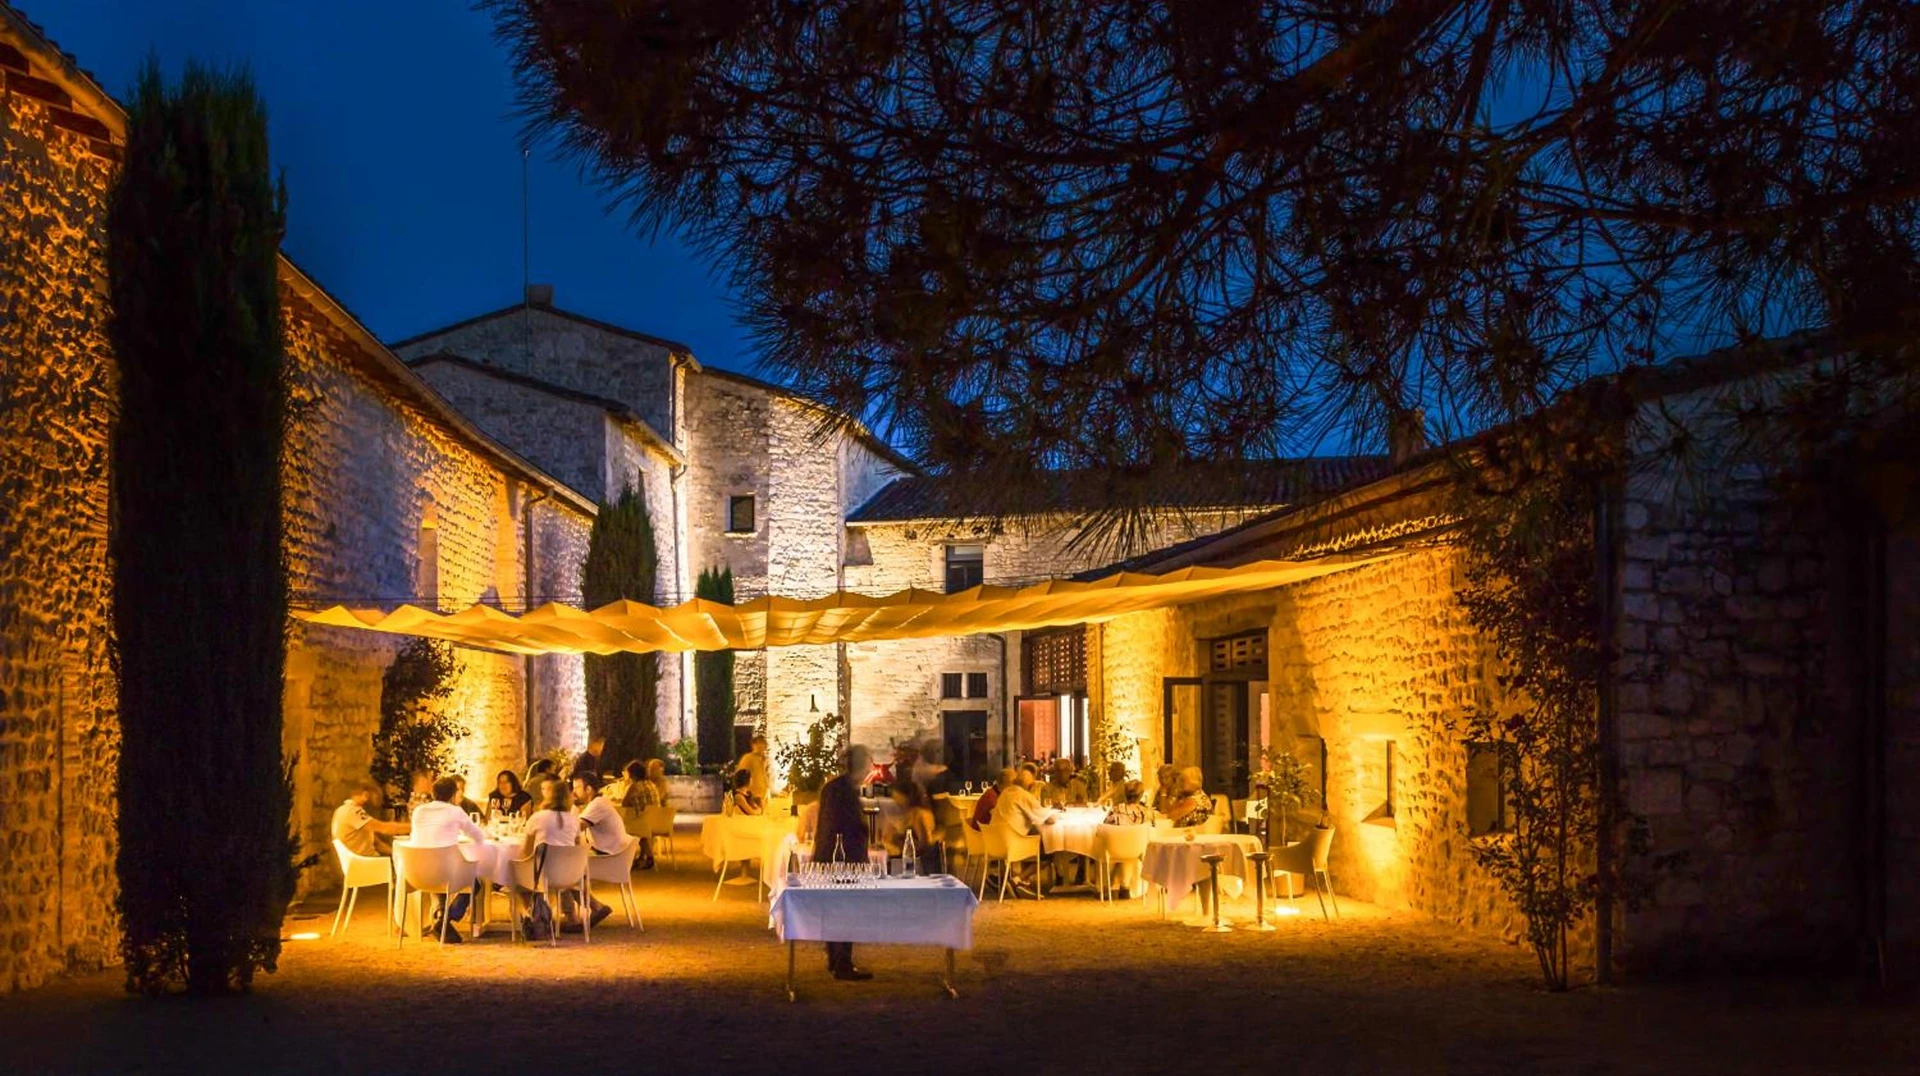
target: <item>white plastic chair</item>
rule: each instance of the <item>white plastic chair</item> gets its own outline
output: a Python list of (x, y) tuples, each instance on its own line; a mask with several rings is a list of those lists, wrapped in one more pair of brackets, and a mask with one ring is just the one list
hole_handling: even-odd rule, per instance
[(969, 877), (976, 873), (980, 875), (982, 888), (984, 883), (986, 864), (985, 842), (982, 832), (969, 825), (962, 825), (962, 837), (966, 860), (966, 867)]
[(1109, 901), (1112, 888), (1112, 873), (1115, 866), (1133, 865), (1132, 877), (1136, 880), (1130, 886), (1130, 895), (1137, 900), (1144, 895), (1145, 886), (1137, 881), (1149, 840), (1155, 831), (1150, 826), (1109, 824), (1102, 823), (1097, 829), (1095, 843), (1100, 855), (1102, 870), (1101, 899)]
[[(549, 937), (551, 944), (557, 945), (560, 925), (560, 892), (569, 889), (577, 890), (580, 901), (584, 941), (590, 944), (591, 902), (588, 874), (589, 849), (583, 845), (552, 845), (543, 843), (536, 846), (534, 855), (512, 861), (515, 886), (513, 920), (517, 935), (519, 922), (518, 895), (519, 890), (544, 893), (555, 919)], [(542, 859), (542, 868), (537, 876), (534, 867), (535, 859)]]
[(1337, 898), (1334, 893), (1328, 868), (1328, 857), (1334, 829), (1330, 827), (1314, 828), (1308, 838), (1269, 850), (1268, 868), (1272, 874), (1299, 874), (1308, 878), (1320, 902), (1324, 921), (1327, 917), (1327, 900), (1332, 899), (1334, 916), (1338, 915)]
[(385, 856), (364, 856), (351, 851), (339, 838), (332, 841), (343, 878), (340, 902), (330, 936), (336, 936), (350, 923), (360, 889), (384, 885), (389, 887), (389, 910), (387, 926), (390, 935), (394, 931), (393, 892), (394, 871), (392, 860)]
[[(1040, 875), (1042, 854), (1041, 839), (1038, 834), (1024, 836), (1015, 834), (1004, 820), (996, 820), (983, 830), (984, 846), (983, 865), (999, 860), (1003, 867), (998, 900), (1003, 903), (1014, 865), (1031, 859), (1035, 866), (1035, 899), (1043, 898)], [(980, 897), (984, 898), (985, 873), (983, 868)]]
[(626, 843), (616, 852), (604, 855), (591, 855), (588, 860), (588, 881), (615, 885), (619, 891), (629, 926), (644, 929), (632, 883), (632, 868), (641, 840), (639, 836), (630, 834)]
[(443, 944), (451, 927), (450, 905), (455, 894), (473, 889), (476, 877), (475, 864), (465, 858), (457, 846), (416, 847), (397, 841), (394, 847), (394, 868), (399, 889), (398, 896), (401, 918), (397, 947), (404, 943), (409, 888), (423, 897), (419, 903), (418, 922), (423, 937), (425, 932), (425, 894), (439, 894), (443, 898), (440, 930)]
[(670, 867), (676, 867), (674, 836), (675, 811), (669, 804), (660, 804), (645, 809), (642, 813), (643, 827), (634, 831), (645, 834), (647, 839), (653, 842), (654, 850), (658, 851), (658, 838), (666, 837), (668, 858)]

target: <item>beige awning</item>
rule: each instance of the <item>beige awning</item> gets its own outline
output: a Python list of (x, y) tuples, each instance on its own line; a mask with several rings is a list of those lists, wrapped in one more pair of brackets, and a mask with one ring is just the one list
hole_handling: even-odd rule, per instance
[(1384, 555), (1322, 557), (1303, 561), (1261, 561), (1229, 568), (1190, 567), (1159, 575), (1121, 572), (1093, 581), (1049, 581), (1023, 587), (982, 586), (952, 594), (912, 589), (880, 597), (842, 591), (811, 600), (769, 596), (731, 606), (698, 598), (665, 609), (621, 600), (588, 612), (562, 604), (546, 604), (517, 617), (482, 604), (448, 615), (406, 604), (390, 611), (340, 606), (292, 614), (307, 623), (438, 639), (524, 654), (704, 651), (966, 635), (1106, 621), (1131, 613), (1275, 588), (1385, 559)]

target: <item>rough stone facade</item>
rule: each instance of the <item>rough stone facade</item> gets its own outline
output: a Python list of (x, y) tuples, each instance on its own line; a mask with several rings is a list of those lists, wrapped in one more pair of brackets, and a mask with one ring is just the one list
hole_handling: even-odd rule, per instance
[[(117, 397), (106, 331), (104, 206), (126, 121), (113, 102), (4, 6), (0, 9), (0, 243), (0, 478), (0, 644), (0, 825), (4, 825), (5, 870), (0, 872), (0, 990), (33, 986), (62, 971), (100, 966), (115, 960), (117, 688), (110, 661), (111, 566), (107, 560), (108, 438)], [(540, 549), (531, 586), (574, 596), (591, 510), (548, 478), (469, 428), (296, 269), (282, 265), (290, 399), (285, 506), (290, 584), (296, 600), (405, 600), (430, 587), (456, 603), (519, 597), (528, 586), (520, 550)], [(289, 627), (284, 744), (295, 765), (296, 798), (290, 824), (309, 852), (327, 849), (327, 820), (349, 783), (366, 774), (382, 672), (400, 641), (296, 624)], [(472, 731), (457, 749), (460, 769), (482, 788), (493, 767), (524, 764), (527, 722), (578, 725), (578, 658), (543, 658), (534, 664), (556, 666), (528, 714), (523, 659), (460, 648), (456, 691), (448, 703)], [(330, 858), (302, 884), (329, 884), (335, 875)], [(523, 527), (534, 486), (548, 494)]]
[[(1648, 821), (1656, 851), (1685, 853), (1685, 861), (1660, 873), (1653, 902), (1627, 917), (1619, 951), (1628, 965), (1687, 967), (1728, 962), (1837, 961), (1845, 958), (1861, 915), (1851, 834), (1857, 831), (1864, 668), (1854, 658), (1867, 647), (1854, 551), (1833, 504), (1784, 501), (1775, 476), (1749, 464), (1698, 475), (1671, 467), (1637, 469), (1628, 482), (1622, 509), (1617, 733), (1622, 789), (1628, 808)], [(1716, 391), (1664, 398), (1650, 431), (1681, 421), (1698, 437), (1720, 438)]]
[(110, 580), (107, 551), (108, 431), (117, 397), (105, 330), (103, 211), (116, 153), (93, 118), (51, 79), (48, 66), (21, 59), (27, 45), (0, 23), (0, 242), (0, 475), (0, 702), (0, 861), (0, 991), (36, 985), (60, 969), (94, 967), (113, 959), (118, 939), (113, 918), (117, 751), (117, 686), (110, 664)]

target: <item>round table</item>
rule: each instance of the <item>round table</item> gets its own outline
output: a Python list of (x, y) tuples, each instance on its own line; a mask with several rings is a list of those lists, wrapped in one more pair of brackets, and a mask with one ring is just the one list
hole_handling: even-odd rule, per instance
[(1057, 810), (1048, 821), (1040, 827), (1042, 850), (1047, 853), (1064, 852), (1098, 859), (1096, 843), (1099, 826), (1103, 823), (1107, 813), (1105, 809), (1096, 807), (1075, 807)]
[(1200, 860), (1203, 855), (1217, 853), (1224, 856), (1220, 870), (1223, 886), (1231, 882), (1230, 892), (1237, 891), (1242, 880), (1251, 878), (1251, 862), (1246, 856), (1263, 848), (1260, 838), (1250, 835), (1228, 834), (1190, 834), (1177, 831), (1158, 831), (1148, 843), (1142, 865), (1142, 878), (1161, 887), (1167, 895), (1169, 909), (1177, 911), (1191, 889), (1209, 877), (1207, 866)]

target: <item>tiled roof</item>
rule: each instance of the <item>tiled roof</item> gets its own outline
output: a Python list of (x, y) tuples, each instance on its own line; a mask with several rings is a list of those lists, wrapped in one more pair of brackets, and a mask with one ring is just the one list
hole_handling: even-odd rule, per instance
[[(1188, 466), (1157, 480), (1143, 499), (1145, 506), (1183, 509), (1273, 507), (1297, 504), (1385, 474), (1390, 468), (1385, 456), (1362, 455), (1295, 458)], [(892, 482), (849, 516), (849, 523), (876, 523), (945, 518), (985, 518), (1004, 513), (1004, 506), (995, 501), (994, 491), (964, 476), (945, 475), (902, 478)], [(1105, 474), (1092, 470), (1056, 471), (1041, 504), (1029, 509), (1029, 514), (1096, 512), (1113, 507)]]

